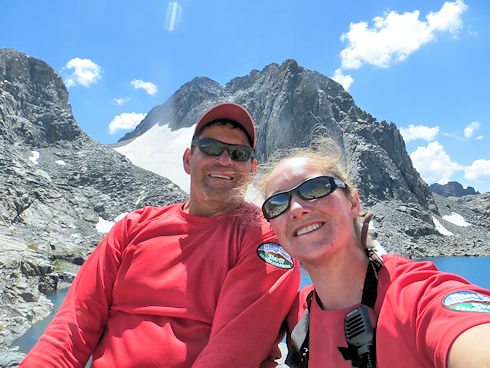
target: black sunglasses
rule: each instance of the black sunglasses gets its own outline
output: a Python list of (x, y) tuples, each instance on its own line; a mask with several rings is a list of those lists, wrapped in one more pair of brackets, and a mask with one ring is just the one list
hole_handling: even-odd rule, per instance
[(336, 178), (328, 176), (321, 176), (309, 179), (302, 182), (293, 188), (289, 190), (277, 193), (266, 199), (262, 207), (262, 211), (265, 218), (269, 220), (282, 214), (290, 208), (291, 195), (294, 193), (304, 200), (311, 200), (321, 198), (330, 194), (337, 188), (346, 188), (347, 186), (344, 182)]
[(237, 161), (244, 162), (251, 159), (254, 155), (253, 149), (249, 146), (232, 144), (228, 144), (211, 138), (202, 138), (193, 140), (192, 145), (197, 145), (202, 153), (213, 156), (219, 156), (223, 153), (226, 148), (230, 157), (233, 161)]

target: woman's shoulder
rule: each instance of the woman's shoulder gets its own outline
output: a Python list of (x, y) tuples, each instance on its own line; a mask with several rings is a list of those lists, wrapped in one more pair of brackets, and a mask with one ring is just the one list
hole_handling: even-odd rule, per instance
[(383, 256), (384, 266), (380, 272), (379, 279), (381, 288), (377, 289), (383, 294), (385, 293), (395, 295), (398, 300), (403, 297), (406, 303), (420, 303), (420, 300), (425, 299), (429, 301), (437, 295), (443, 295), (455, 290), (465, 290), (478, 288), (462, 277), (458, 275), (440, 271), (431, 261), (416, 261), (408, 259), (399, 255), (394, 254)]
[(408, 272), (440, 272), (434, 264), (433, 262), (427, 261), (416, 261), (407, 258), (398, 254), (387, 254), (382, 256), (383, 261), (384, 265), (384, 269), (391, 275), (402, 275)]

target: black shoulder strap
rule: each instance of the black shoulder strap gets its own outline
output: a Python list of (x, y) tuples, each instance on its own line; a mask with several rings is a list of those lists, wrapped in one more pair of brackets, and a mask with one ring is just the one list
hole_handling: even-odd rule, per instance
[(369, 261), (368, 268), (366, 274), (362, 296), (361, 304), (365, 305), (373, 309), (375, 305), (377, 297), (378, 275), (379, 269), (375, 262)]
[(300, 320), (291, 332), (291, 333), (287, 335), (286, 341), (288, 349), (288, 354), (285, 363), (292, 368), (305, 368), (308, 366), (309, 352), (309, 316), (311, 305), (311, 301), (314, 294), (314, 290), (311, 290), (307, 297), (307, 308), (304, 312)]

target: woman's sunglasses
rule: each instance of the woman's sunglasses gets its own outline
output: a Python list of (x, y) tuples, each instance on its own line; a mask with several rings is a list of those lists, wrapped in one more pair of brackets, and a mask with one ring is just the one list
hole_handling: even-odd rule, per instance
[(197, 145), (202, 153), (213, 156), (219, 156), (223, 153), (226, 148), (231, 159), (231, 160), (235, 161), (244, 162), (251, 159), (254, 155), (253, 149), (249, 146), (241, 145), (229, 144), (210, 138), (201, 138), (196, 140), (197, 142), (193, 140), (192, 145)]
[(290, 208), (291, 197), (293, 193), (304, 200), (311, 200), (324, 197), (332, 193), (337, 188), (346, 188), (347, 186), (344, 182), (336, 178), (328, 176), (320, 176), (306, 180), (289, 190), (277, 193), (266, 199), (262, 207), (262, 211), (265, 218), (269, 220), (282, 214)]

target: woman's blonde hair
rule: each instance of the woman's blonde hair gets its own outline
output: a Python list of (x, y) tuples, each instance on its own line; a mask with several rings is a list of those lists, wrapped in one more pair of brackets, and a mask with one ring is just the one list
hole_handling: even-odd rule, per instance
[(331, 138), (323, 136), (315, 136), (308, 147), (300, 147), (281, 149), (274, 152), (269, 158), (267, 162), (259, 165), (258, 171), (259, 175), (256, 186), (261, 192), (266, 193), (271, 177), (272, 172), (281, 164), (289, 159), (302, 157), (309, 159), (313, 162), (318, 165), (319, 169), (326, 175), (331, 175), (341, 180), (348, 185), (348, 192), (355, 190), (350, 183), (343, 165), (343, 156), (342, 151), (338, 144)]
[[(335, 177), (343, 181), (348, 186), (343, 191), (348, 198), (352, 195), (357, 192), (347, 175), (344, 164), (344, 159), (342, 150), (338, 144), (331, 138), (323, 136), (316, 136), (311, 141), (310, 145), (307, 147), (281, 149), (273, 153), (267, 162), (259, 165), (258, 171), (259, 175), (255, 185), (258, 190), (262, 192), (265, 197), (271, 178), (271, 176), (275, 169), (285, 161), (295, 158), (305, 158), (310, 160), (315, 163), (323, 174)], [(358, 216), (354, 221), (354, 226), (356, 234), (360, 243), (362, 226), (364, 220), (364, 216)], [(369, 237), (368, 244), (372, 241)]]

